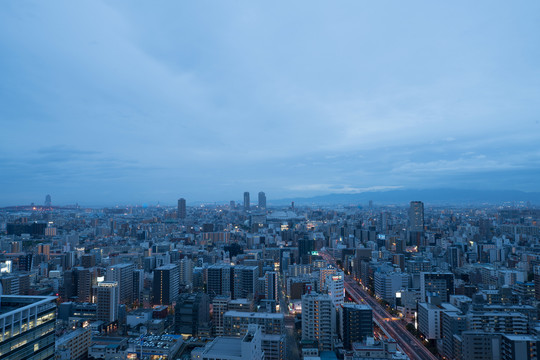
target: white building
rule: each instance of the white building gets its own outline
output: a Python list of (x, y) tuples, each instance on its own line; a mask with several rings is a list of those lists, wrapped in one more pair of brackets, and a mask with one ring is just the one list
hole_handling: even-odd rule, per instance
[(302, 296), (302, 340), (318, 340), (320, 351), (332, 351), (336, 334), (336, 323), (335, 308), (331, 298), (328, 294), (311, 293)]
[(325, 283), (327, 293), (328, 293), (331, 298), (334, 305), (336, 307), (340, 306), (344, 304), (345, 293), (344, 282), (344, 274), (341, 270), (332, 275), (327, 275)]

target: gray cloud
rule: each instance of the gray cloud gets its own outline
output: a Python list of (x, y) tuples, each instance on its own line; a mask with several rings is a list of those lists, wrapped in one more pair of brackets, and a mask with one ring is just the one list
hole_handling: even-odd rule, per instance
[(2, 131), (0, 145), (1, 201), (10, 204), (42, 198), (43, 194), (55, 192), (57, 201), (129, 202), (172, 201), (180, 195), (199, 200), (238, 198), (244, 190), (265, 190), (273, 197), (393, 187), (484, 186), (533, 190), (540, 162), (537, 143), (540, 138), (539, 112), (540, 74), (540, 25), (535, 17), (540, 7), (534, 0), (510, 5), (504, 2), (410, 3), (387, 6), (350, 1), (336, 5), (310, 2), (280, 3), (197, 3), (167, 2), (162, 6), (128, 1), (30, 2), (6, 5), (0, 17), (0, 124)]

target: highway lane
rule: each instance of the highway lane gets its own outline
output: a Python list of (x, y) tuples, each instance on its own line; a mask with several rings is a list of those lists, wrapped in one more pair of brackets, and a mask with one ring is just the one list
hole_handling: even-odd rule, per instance
[[(439, 359), (431, 353), (428, 349), (424, 347), (420, 340), (419, 340), (408, 331), (405, 328), (399, 321), (385, 321), (392, 317), (379, 303), (362, 289), (352, 276), (346, 274), (344, 283), (346, 290), (355, 301), (359, 303), (367, 303), (373, 310), (373, 316), (376, 323), (387, 335), (395, 340), (404, 353), (408, 355), (410, 359), (431, 360)], [(336, 265), (334, 260), (326, 253), (319, 252), (323, 258), (334, 265)]]

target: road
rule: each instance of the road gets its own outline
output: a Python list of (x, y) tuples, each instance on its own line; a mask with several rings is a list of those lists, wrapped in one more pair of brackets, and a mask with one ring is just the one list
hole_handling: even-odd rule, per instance
[[(373, 318), (376, 323), (385, 333), (396, 341), (403, 352), (412, 360), (416, 359), (425, 360), (439, 360), (426, 347), (401, 324), (401, 321), (387, 320), (393, 318), (388, 312), (355, 281), (353, 277), (349, 275), (345, 275), (345, 280), (344, 285), (346, 290), (353, 299), (358, 303), (364, 303), (369, 305), (373, 310)], [(318, 252), (324, 259), (335, 266), (336, 266), (334, 259), (329, 254), (322, 252)]]

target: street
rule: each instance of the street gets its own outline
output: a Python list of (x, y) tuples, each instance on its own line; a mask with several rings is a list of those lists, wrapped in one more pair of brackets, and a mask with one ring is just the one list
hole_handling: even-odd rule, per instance
[[(361, 287), (351, 275), (345, 275), (345, 281), (344, 285), (346, 290), (357, 303), (364, 303), (369, 305), (373, 310), (373, 320), (380, 328), (396, 341), (401, 349), (411, 360), (415, 359), (426, 360), (437, 360), (438, 358), (431, 353), (423, 344), (402, 325), (400, 321), (384, 320), (393, 318), (379, 303), (364, 290)], [(327, 261), (337, 267), (333, 258), (329, 254), (322, 252), (318, 253)]]

